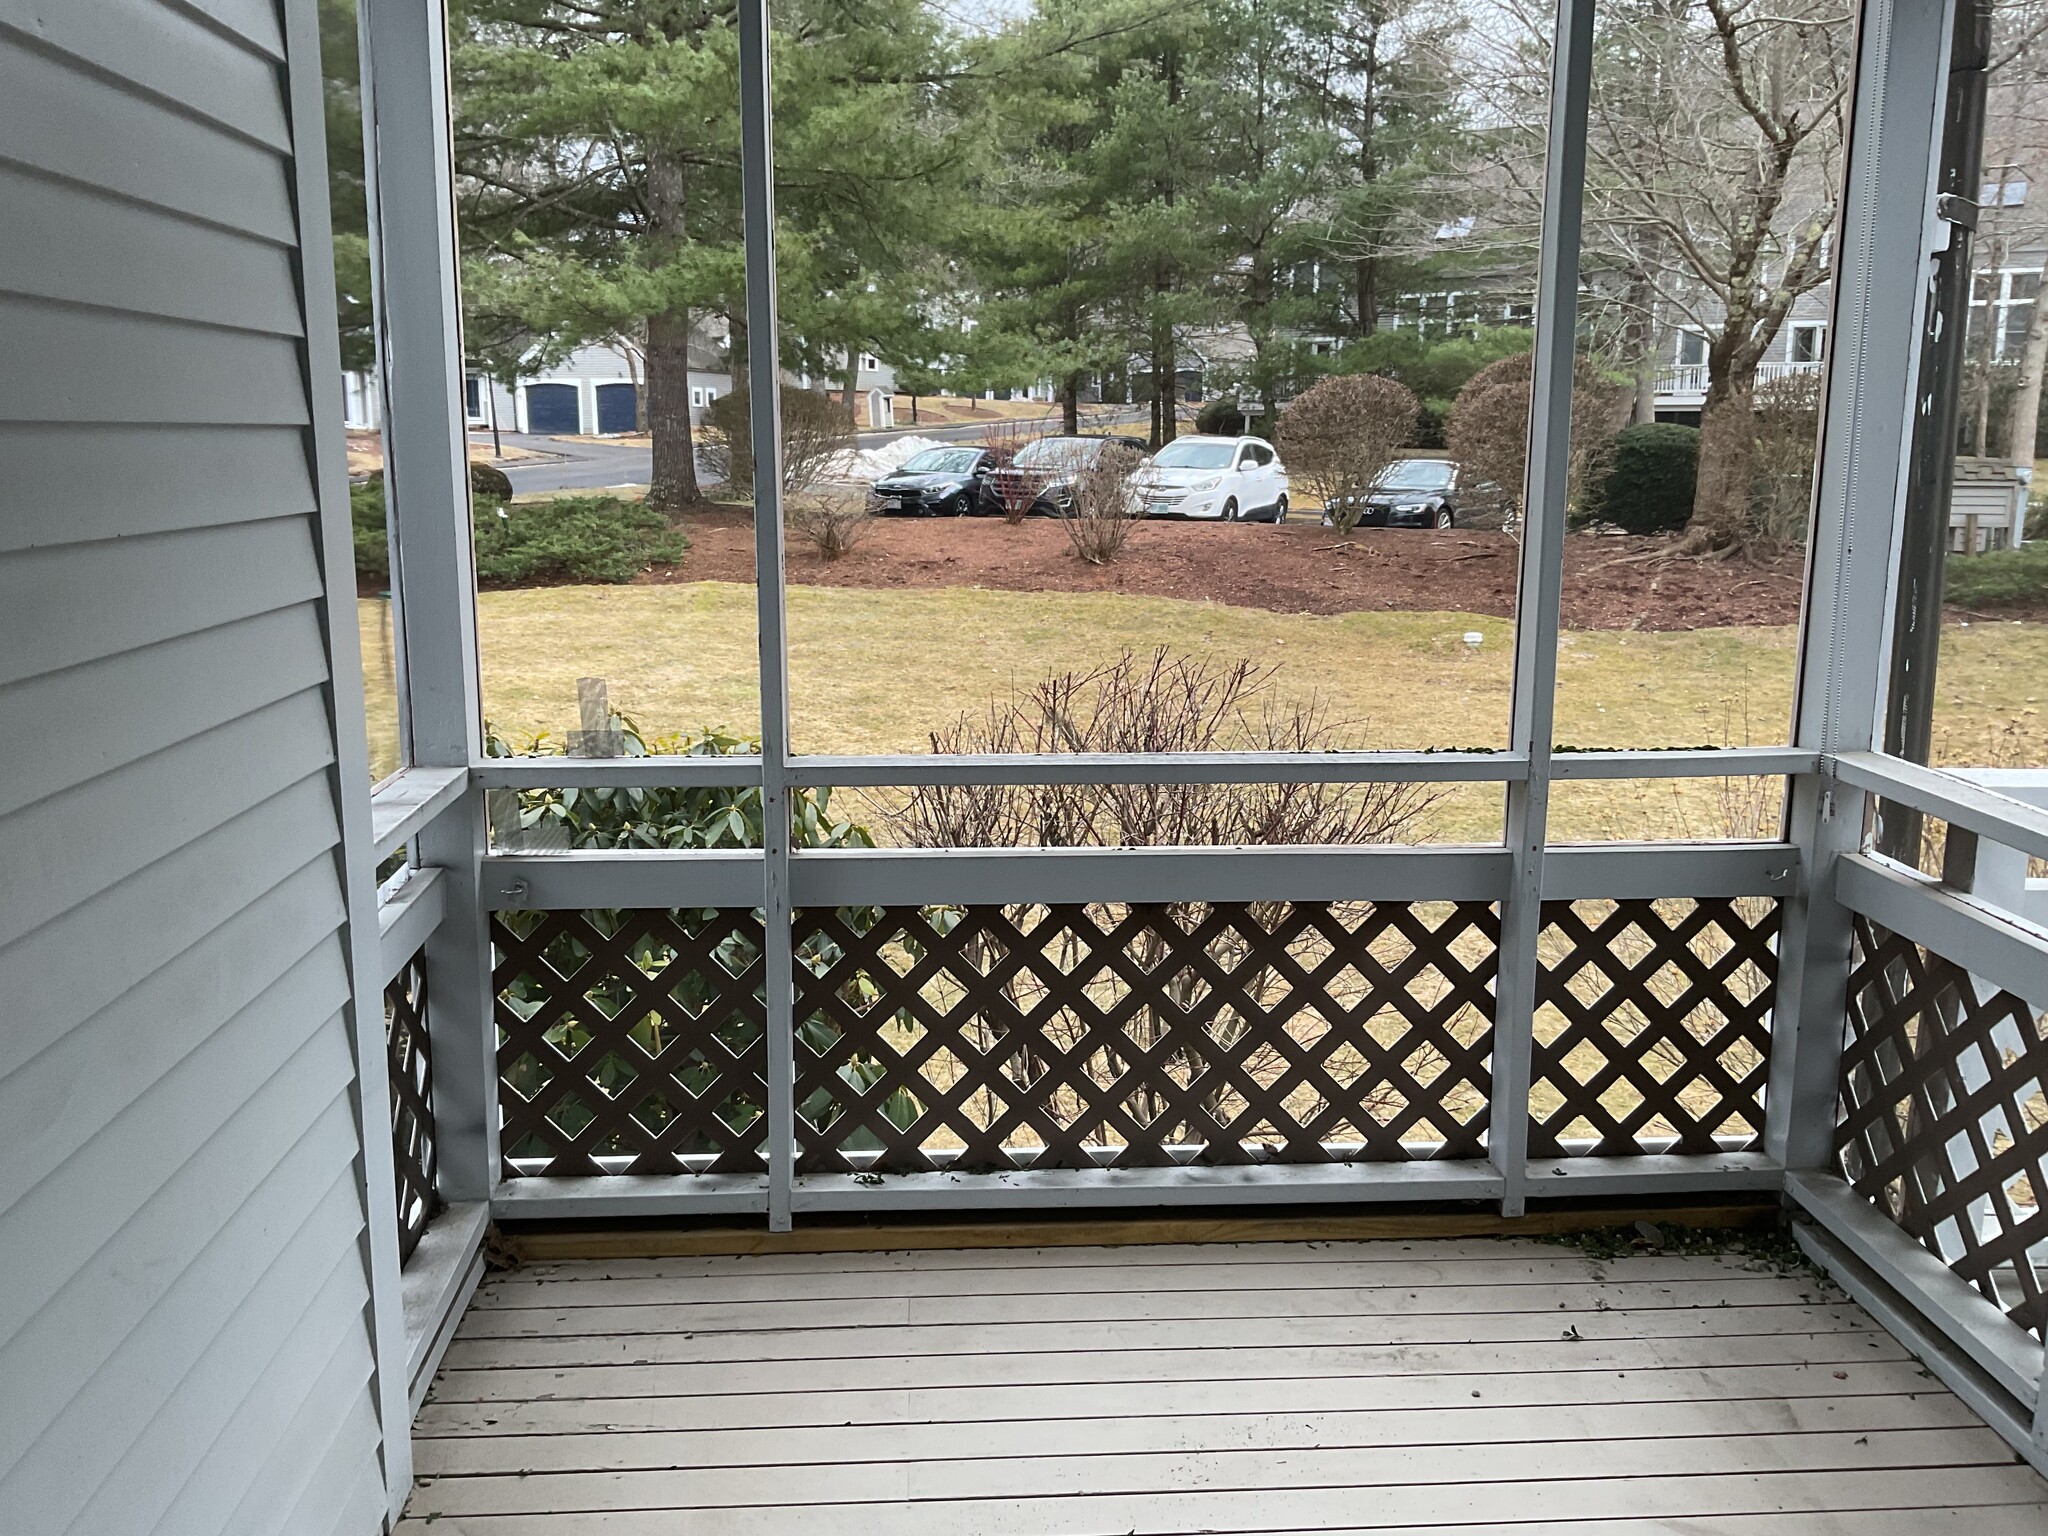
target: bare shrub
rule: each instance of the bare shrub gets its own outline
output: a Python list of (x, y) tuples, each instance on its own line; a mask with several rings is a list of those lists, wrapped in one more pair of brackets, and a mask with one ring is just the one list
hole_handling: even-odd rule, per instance
[[(1476, 372), (1459, 391), (1445, 426), (1446, 449), (1462, 466), (1471, 500), (1473, 526), (1483, 514), (1504, 519), (1525, 494), (1531, 391), (1532, 354), (1522, 353), (1497, 360)], [(1567, 495), (1569, 506), (1581, 506), (1589, 480), (1610, 438), (1624, 424), (1631, 398), (1628, 386), (1608, 379), (1591, 359), (1582, 355), (1575, 359), (1570, 462)]]
[[(780, 395), (783, 494), (792, 499), (824, 480), (837, 458), (855, 448), (854, 426), (843, 404), (818, 391), (783, 385)], [(752, 496), (753, 476), (750, 411), (746, 390), (735, 390), (714, 400), (706, 409), (699, 452), (707, 472), (722, 479), (730, 492), (743, 498)]]
[(1024, 521), (1035, 499), (1036, 485), (1032, 477), (1000, 473), (1010, 466), (1018, 453), (1036, 435), (1022, 423), (1013, 419), (1003, 419), (984, 425), (981, 436), (982, 445), (993, 457), (995, 471), (985, 483), (997, 502), (1004, 522), (1014, 526)]
[[(1399, 839), (1417, 827), (1436, 792), (1413, 784), (1087, 784), (923, 786), (888, 815), (896, 841), (921, 848), (1369, 844)], [(1160, 649), (1145, 657), (1129, 652), (1092, 669), (1053, 674), (930, 736), (934, 753), (1142, 753), (1259, 750), (1319, 752), (1360, 746), (1363, 733), (1332, 717), (1320, 697), (1281, 700), (1274, 689), (1276, 669), (1249, 661), (1219, 662)], [(1320, 1023), (1307, 1015), (1282, 1026), (1298, 1045), (1276, 1038), (1238, 1048), (1256, 1022), (1265, 1028), (1290, 983), (1275, 967), (1251, 962), (1255, 930), (1270, 935), (1288, 915), (1288, 902), (1251, 902), (1225, 922), (1208, 902), (1166, 903), (1130, 941), (1130, 956), (1149, 975), (1162, 976), (1163, 1004), (1139, 1007), (1122, 1026), (1151, 1062), (1140, 1083), (1118, 1083), (1135, 1118), (1169, 1140), (1208, 1134), (1202, 1129), (1241, 1112), (1244, 1092), (1213, 1069), (1236, 1050), (1243, 1072), (1269, 1088), (1283, 1077), (1301, 1046), (1313, 1047)], [(1062, 1073), (1046, 1071), (1034, 1045), (1021, 1048), (1014, 1081), (1042, 1082), (1043, 1108), (1069, 1120), (1080, 1108)], [(1198, 933), (1212, 973), (1233, 977), (1232, 1000), (1214, 1008), (1198, 1032), (1185, 1025), (1209, 986), (1196, 965), (1167, 963)], [(1046, 980), (1035, 965), (1009, 968), (1003, 989), (1020, 1017), (1044, 1014)], [(1395, 1083), (1360, 1084), (1360, 1112), (1382, 1118), (1404, 1104)], [(1043, 1028), (1054, 1051), (1081, 1051), (1089, 1025), (1054, 1017)], [(1069, 933), (1046, 958), (1069, 974), (1091, 959)], [(1436, 1048), (1423, 1045), (1407, 1064), (1425, 1082), (1446, 1064)], [(990, 970), (1003, 960), (998, 938), (970, 945), (970, 962)], [(1017, 932), (1032, 932), (1044, 910), (1015, 906), (1004, 911)], [(1098, 906), (1104, 926), (1114, 928), (1128, 908), (1109, 902)]]
[[(1379, 784), (1087, 784), (919, 787), (891, 818), (902, 842), (921, 847), (996, 846), (1182, 846), (1376, 843), (1398, 839), (1413, 829), (1435, 797), (1425, 786)], [(1362, 747), (1362, 727), (1334, 717), (1319, 695), (1283, 700), (1274, 689), (1278, 669), (1246, 659), (1226, 664), (1161, 648), (1144, 657), (1129, 651), (1094, 668), (1052, 674), (1024, 692), (992, 700), (981, 717), (965, 716), (929, 737), (933, 753), (1173, 753), (1223, 751), (1324, 752)]]
[(1805, 542), (1810, 514), (1820, 415), (1820, 380), (1817, 374), (1791, 374), (1761, 385), (1755, 393), (1756, 442), (1751, 509), (1752, 546), (1767, 554)]
[(1061, 508), (1061, 522), (1077, 554), (1089, 564), (1104, 565), (1113, 562), (1122, 550), (1139, 515), (1140, 505), (1131, 482), (1143, 458), (1135, 450), (1115, 441), (1104, 441), (1095, 453), (1075, 468), (1069, 503)]
[(1278, 435), (1291, 477), (1319, 499), (1335, 527), (1347, 534), (1356, 524), (1363, 506), (1347, 499), (1362, 495), (1414, 433), (1420, 405), (1413, 392), (1395, 380), (1374, 375), (1352, 375), (1324, 378), (1296, 398), (1279, 416)]
[(873, 506), (864, 492), (848, 488), (800, 490), (786, 498), (784, 514), (787, 525), (809, 540), (825, 560), (836, 560), (853, 547), (874, 526)]

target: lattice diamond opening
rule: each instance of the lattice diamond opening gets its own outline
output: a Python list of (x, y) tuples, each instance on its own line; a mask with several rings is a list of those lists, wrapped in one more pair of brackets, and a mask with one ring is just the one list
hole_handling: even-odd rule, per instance
[(390, 1085), (396, 1204), (401, 1262), (410, 1257), (440, 1204), (436, 1188), (437, 1163), (430, 1043), (427, 1024), (427, 976), (424, 950), (413, 955), (386, 987), (384, 996), (388, 1075)]
[(2048, 1212), (2040, 1202), (2048, 1163), (2048, 1108), (2042, 1086), (2048, 1079), (2048, 1022), (2018, 996), (1976, 981), (1961, 967), (1858, 917), (1841, 1076), (1836, 1147), (1842, 1174), (1867, 1200), (2036, 1337), (2048, 1335)]
[(1532, 1067), (1530, 1154), (1539, 1157), (1740, 1150), (1752, 1146), (1762, 1131), (1764, 1086), (1768, 1075), (1779, 905), (1767, 898), (1682, 898), (1663, 900), (1545, 902)]
[(763, 941), (759, 919), (749, 912), (692, 910), (502, 913), (493, 921), (503, 1143), (506, 1176), (759, 1172), (764, 1166), (761, 1147), (766, 1070)]
[(1497, 923), (1489, 904), (1190, 903), (839, 909), (798, 914), (797, 1085), (799, 1172), (903, 1172), (1387, 1160), (1484, 1155)]

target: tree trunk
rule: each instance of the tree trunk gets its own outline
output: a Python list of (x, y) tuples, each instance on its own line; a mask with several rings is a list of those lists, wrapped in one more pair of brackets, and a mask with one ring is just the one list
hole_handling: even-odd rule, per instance
[[(669, 510), (694, 503), (702, 498), (696, 475), (694, 435), (689, 402), (688, 311), (677, 309), (648, 317), (646, 335), (647, 422), (652, 441), (652, 465), (647, 505)], [(685, 246), (686, 173), (679, 158), (658, 146), (649, 149), (646, 194), (655, 247), (673, 260)]]
[(1646, 354), (1639, 362), (1635, 378), (1635, 392), (1630, 421), (1633, 426), (1655, 422), (1655, 397), (1657, 362), (1653, 355)]
[[(857, 431), (859, 427), (859, 352), (850, 346), (844, 376), (845, 398), (849, 422)], [(870, 422), (868, 427), (872, 430), (878, 427), (878, 423)]]
[(1703, 407), (1694, 505), (1689, 531), (1693, 544), (1716, 550), (1741, 545), (1747, 538), (1756, 443), (1753, 374), (1746, 373), (1739, 379), (1711, 380)]
[(689, 398), (688, 317), (686, 311), (648, 316), (646, 366), (647, 425), (652, 436), (652, 470), (646, 504), (665, 510), (694, 504), (702, 498), (696, 474), (694, 437)]
[(1374, 335), (1377, 329), (1377, 258), (1363, 257), (1356, 260), (1355, 279), (1358, 335), (1362, 338)]
[(645, 348), (643, 343), (639, 348), (626, 343), (620, 347), (627, 363), (630, 379), (634, 387), (635, 414), (634, 431), (645, 434), (648, 430)]
[(1173, 441), (1177, 432), (1177, 357), (1171, 328), (1155, 332), (1151, 352), (1152, 420), (1151, 443), (1155, 450)]
[(1061, 412), (1063, 433), (1070, 436), (1079, 434), (1079, 396), (1081, 385), (1081, 375), (1077, 372), (1068, 375), (1061, 387)]
[(2020, 374), (2009, 410), (2006, 433), (2007, 453), (2014, 463), (2030, 469), (2036, 455), (2038, 421), (2042, 396), (2044, 369), (2048, 369), (2048, 289), (2044, 289), (2035, 304), (2021, 354)]

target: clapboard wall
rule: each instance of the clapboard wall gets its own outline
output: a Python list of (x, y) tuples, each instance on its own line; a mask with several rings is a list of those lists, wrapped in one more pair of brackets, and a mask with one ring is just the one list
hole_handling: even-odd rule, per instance
[(385, 1513), (350, 1018), (346, 880), (312, 422), (322, 351), (308, 348), (299, 266), (291, 75), (285, 39), (309, 36), (310, 14), (286, 17), (276, 0), (0, 0), (0, 1530), (24, 1533), (374, 1533)]

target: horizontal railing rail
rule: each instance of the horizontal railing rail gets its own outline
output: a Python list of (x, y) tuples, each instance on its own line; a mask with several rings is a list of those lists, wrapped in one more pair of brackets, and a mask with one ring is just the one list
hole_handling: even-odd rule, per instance
[[(1502, 847), (1425, 846), (1323, 847), (803, 851), (790, 856), (792, 899), (799, 906), (997, 901), (1341, 899), (1505, 899), (1512, 876), (1511, 856)], [(483, 861), (485, 904), (495, 910), (753, 905), (761, 892), (762, 856), (757, 850), (573, 850), (558, 852), (494, 854)], [(1678, 858), (1670, 844), (1559, 845), (1545, 854), (1543, 894), (1546, 899), (1788, 895), (1797, 884), (1799, 851), (1786, 843), (1689, 844)]]
[(2048, 809), (2033, 805), (1971, 775), (1914, 764), (1893, 756), (1876, 753), (1842, 753), (1827, 756), (1821, 770), (1842, 783), (1874, 793), (2037, 858), (2048, 858)]
[[(1701, 364), (1680, 364), (1660, 369), (1657, 374), (1655, 388), (1659, 395), (1681, 395), (1704, 394), (1709, 381), (1709, 365)], [(1767, 362), (1758, 365), (1754, 377), (1756, 385), (1768, 384), (1787, 377), (1820, 375), (1822, 368), (1820, 360)]]
[[(1257, 752), (1126, 754), (916, 754), (871, 756), (795, 755), (785, 765), (789, 781), (795, 787), (913, 787), (950, 785), (1104, 783), (1519, 783), (1528, 777), (1528, 758), (1509, 751), (1444, 750), (1303, 753)], [(472, 780), (488, 789), (585, 788), (741, 787), (760, 784), (764, 760), (757, 754), (638, 755), (601, 757), (537, 754), (481, 759), (472, 764)], [(1590, 779), (1752, 776), (1813, 772), (1820, 754), (1792, 747), (1697, 747), (1676, 749), (1559, 751), (1551, 758), (1553, 778)]]

